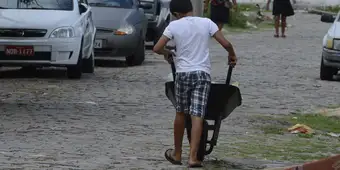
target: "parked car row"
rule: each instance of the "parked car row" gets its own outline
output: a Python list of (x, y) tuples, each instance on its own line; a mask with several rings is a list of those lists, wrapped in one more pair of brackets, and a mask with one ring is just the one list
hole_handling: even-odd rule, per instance
[(321, 16), (321, 21), (324, 22), (328, 23), (332, 23), (332, 24), (325, 35), (323, 39), (323, 49), (321, 58), (320, 71), (320, 79), (323, 80), (333, 80), (333, 76), (337, 74), (340, 69), (340, 16), (340, 12), (335, 16), (334, 16), (330, 14), (325, 14)]
[(142, 64), (145, 59), (145, 41), (158, 41), (159, 33), (164, 31), (165, 26), (169, 23), (170, 15), (168, 7), (170, 1), (162, 0), (0, 0), (0, 66), (20, 66), (26, 69), (34, 69), (38, 67), (52, 66), (67, 67), (68, 78), (80, 78), (83, 73), (93, 73), (95, 65), (95, 56), (105, 56), (109, 57), (122, 56), (126, 56), (126, 63), (130, 66)]

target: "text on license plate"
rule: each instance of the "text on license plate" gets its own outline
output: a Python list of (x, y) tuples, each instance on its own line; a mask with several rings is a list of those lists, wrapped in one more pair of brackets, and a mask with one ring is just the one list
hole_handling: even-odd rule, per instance
[(34, 56), (34, 47), (32, 46), (6, 46), (5, 49), (5, 55), (10, 56)]
[(103, 41), (101, 40), (95, 40), (94, 44), (94, 48), (102, 48)]

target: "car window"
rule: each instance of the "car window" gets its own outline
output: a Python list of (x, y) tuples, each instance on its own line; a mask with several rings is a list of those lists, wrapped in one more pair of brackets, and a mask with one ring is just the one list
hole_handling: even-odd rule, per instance
[(133, 3), (132, 0), (88, 0), (90, 6), (103, 7), (109, 7), (126, 8), (131, 8), (133, 7)]
[(35, 9), (44, 10), (68, 10), (72, 11), (73, 9), (73, 0), (0, 0), (0, 9), (28, 9), (37, 10)]
[(87, 5), (88, 4), (87, 0), (78, 0), (78, 4), (82, 3)]

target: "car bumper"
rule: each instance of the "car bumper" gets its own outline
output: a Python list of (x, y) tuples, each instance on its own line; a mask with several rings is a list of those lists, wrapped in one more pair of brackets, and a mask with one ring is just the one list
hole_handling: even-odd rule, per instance
[(139, 44), (140, 40), (140, 38), (139, 34), (135, 33), (133, 33), (129, 35), (115, 35), (112, 33), (106, 32), (108, 33), (98, 32), (96, 33), (95, 44), (99, 43), (98, 42), (102, 45), (98, 46), (95, 46), (95, 50), (96, 55), (102, 56), (106, 55), (107, 56), (125, 56), (132, 55)]
[(334, 50), (332, 50), (324, 48), (322, 53), (323, 57), (323, 59), (324, 65), (336, 68), (340, 68), (340, 51)]
[[(79, 55), (81, 43), (81, 38), (76, 37), (74, 38), (66, 38), (60, 39), (62, 38), (51, 39), (53, 38), (43, 39), (0, 39), (0, 65), (15, 65), (19, 66), (30, 65), (45, 65), (58, 66), (73, 65), (77, 64), (77, 62)], [(34, 56), (6, 55), (6, 45), (15, 46), (33, 46), (34, 52)]]

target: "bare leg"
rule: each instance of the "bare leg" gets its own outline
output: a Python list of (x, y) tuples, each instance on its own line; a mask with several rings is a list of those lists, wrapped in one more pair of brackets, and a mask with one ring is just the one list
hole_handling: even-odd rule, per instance
[(199, 148), (201, 137), (202, 132), (203, 128), (203, 119), (199, 117), (195, 116), (191, 116), (192, 125), (191, 134), (190, 151), (189, 164), (201, 163), (197, 159), (197, 153)]
[(182, 150), (182, 144), (185, 127), (185, 114), (183, 113), (176, 113), (176, 115), (174, 123), (174, 139), (175, 149), (175, 153), (173, 153), (174, 158), (176, 161), (180, 161), (181, 160)]
[(276, 16), (274, 17), (275, 23), (275, 35), (273, 36), (278, 37), (279, 35), (279, 30), (280, 20), (280, 16)]
[(282, 14), (281, 19), (281, 29), (282, 37), (286, 37), (285, 33), (286, 25), (286, 16), (283, 16)]
[(218, 23), (217, 25), (218, 25), (219, 30), (220, 32), (223, 28), (224, 24), (222, 23)]

